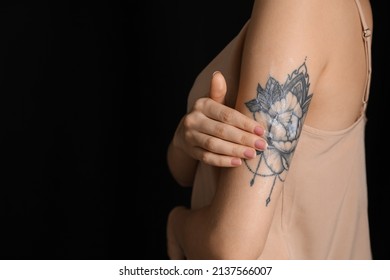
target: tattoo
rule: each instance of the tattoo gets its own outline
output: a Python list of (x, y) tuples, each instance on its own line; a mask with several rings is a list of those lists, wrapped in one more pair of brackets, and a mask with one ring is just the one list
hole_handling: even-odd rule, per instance
[(309, 77), (305, 61), (300, 67), (289, 74), (285, 83), (281, 84), (270, 76), (264, 89), (258, 84), (256, 98), (245, 103), (247, 107), (252, 113), (255, 120), (261, 121), (266, 124), (268, 148), (264, 151), (256, 151), (259, 157), (258, 162), (254, 163), (247, 160), (244, 161), (248, 169), (253, 175), (249, 185), (252, 186), (258, 176), (267, 177), (271, 180), (272, 185), (266, 200), (266, 207), (270, 203), (273, 190), (277, 179), (284, 182), (290, 163), (293, 154), (297, 145), (298, 139), (303, 126), (303, 121), (307, 113), (312, 94), (309, 94)]

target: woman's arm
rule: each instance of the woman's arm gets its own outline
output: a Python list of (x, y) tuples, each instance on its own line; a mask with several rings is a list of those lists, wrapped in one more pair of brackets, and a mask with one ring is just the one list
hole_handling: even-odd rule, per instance
[(328, 23), (324, 20), (324, 7), (328, 1), (298, 0), (257, 0), (254, 5), (252, 15), (244, 48), (240, 84), (236, 107), (240, 112), (263, 124), (266, 129), (268, 148), (263, 152), (258, 152), (256, 159), (248, 159), (238, 168), (221, 169), (219, 181), (215, 196), (209, 206), (196, 210), (191, 210), (180, 207), (173, 209), (168, 220), (168, 239), (176, 241), (186, 258), (193, 259), (252, 259), (260, 256), (264, 247), (276, 205), (293, 158), (294, 153), (317, 81), (327, 62), (325, 29)]

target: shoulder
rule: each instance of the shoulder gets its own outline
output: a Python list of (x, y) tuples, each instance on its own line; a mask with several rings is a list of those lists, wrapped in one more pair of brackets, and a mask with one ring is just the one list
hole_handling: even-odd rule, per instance
[(372, 13), (369, 0), (268, 0), (255, 0), (254, 3), (251, 16), (251, 22), (252, 28), (258, 32), (267, 32), (267, 34), (276, 37), (289, 33), (293, 36), (300, 38), (311, 38), (313, 42), (323, 40), (328, 37), (348, 31), (348, 27), (356, 23), (356, 21), (360, 21), (358, 9), (360, 9), (368, 25), (372, 28)]
[[(329, 1), (313, 0), (256, 0), (253, 7), (244, 48), (245, 52), (244, 60), (244, 64), (248, 65), (256, 63), (256, 68), (261, 69), (259, 75), (266, 78), (269, 74), (278, 79), (284, 79), (285, 75), (293, 70), (307, 60), (307, 64), (310, 70), (312, 83), (315, 84), (316, 79), (320, 74), (328, 62), (330, 55), (330, 39), (332, 35), (332, 16), (329, 12), (333, 5), (323, 3)], [(328, 0), (332, 3), (336, 0)], [(265, 83), (265, 80), (259, 83)]]
[[(361, 10), (369, 25), (371, 24), (371, 14), (368, 0), (326, 0), (255, 0), (245, 43), (243, 59), (242, 77), (250, 77), (242, 82), (243, 92), (249, 92), (248, 87), (254, 87), (248, 79), (258, 79), (260, 84), (266, 85), (269, 75), (281, 82), (286, 81), (286, 76), (295, 71), (305, 60), (310, 80), (310, 91), (314, 96), (307, 120), (310, 125), (325, 129), (338, 129), (346, 127), (353, 122), (360, 111), (362, 95), (366, 77), (366, 60), (362, 35), (361, 19), (357, 3), (361, 5)], [(330, 116), (324, 122), (324, 115)]]

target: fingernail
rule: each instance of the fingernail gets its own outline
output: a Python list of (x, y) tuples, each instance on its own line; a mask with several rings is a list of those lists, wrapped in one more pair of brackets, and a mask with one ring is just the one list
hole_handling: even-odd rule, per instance
[(234, 158), (231, 160), (231, 164), (234, 166), (240, 166), (242, 162), (240, 158)]
[(248, 149), (244, 151), (244, 156), (247, 158), (255, 158), (256, 154), (256, 153), (255, 151), (251, 149)]
[(220, 71), (216, 70), (218, 71), (214, 71), (212, 75), (213, 76), (218, 73), (220, 73)]
[(266, 141), (265, 141), (261, 139), (260, 139), (255, 142), (255, 146), (257, 149), (264, 150), (267, 148), (267, 144)]
[(254, 130), (254, 133), (260, 136), (263, 136), (264, 132), (264, 129), (262, 127), (258, 126), (256, 126)]

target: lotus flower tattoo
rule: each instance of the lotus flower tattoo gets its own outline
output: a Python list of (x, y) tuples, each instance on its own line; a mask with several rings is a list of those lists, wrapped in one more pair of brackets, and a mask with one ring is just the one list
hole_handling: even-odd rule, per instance
[(263, 123), (266, 125), (268, 148), (264, 151), (256, 151), (259, 158), (257, 163), (250, 162), (245, 160), (246, 166), (253, 175), (250, 184), (252, 187), (257, 176), (274, 178), (266, 203), (266, 207), (270, 203), (273, 190), (277, 179), (284, 182), (289, 165), (297, 144), (300, 133), (302, 129), (304, 119), (307, 113), (312, 96), (309, 92), (309, 77), (305, 62), (299, 68), (295, 70), (289, 75), (285, 83), (281, 84), (271, 76), (268, 80), (264, 89), (258, 84), (256, 98), (245, 103), (247, 107), (253, 115), (254, 119)]

